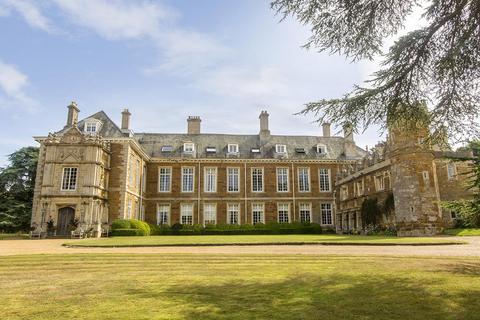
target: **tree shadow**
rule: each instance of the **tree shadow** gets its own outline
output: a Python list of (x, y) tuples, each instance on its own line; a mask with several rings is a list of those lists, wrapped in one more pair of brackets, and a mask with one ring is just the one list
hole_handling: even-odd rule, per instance
[[(430, 280), (390, 276), (336, 275), (319, 277), (313, 274), (302, 274), (275, 282), (249, 280), (222, 284), (200, 285), (184, 285), (170, 288), (165, 292), (158, 294), (158, 299), (173, 299), (182, 306), (181, 311), (185, 319), (389, 319), (480, 319), (480, 305), (478, 299), (480, 295), (480, 288), (473, 290), (446, 290), (451, 286), (446, 286), (441, 289), (434, 289), (443, 282), (437, 278)], [(151, 293), (134, 290), (133, 294), (152, 298)]]

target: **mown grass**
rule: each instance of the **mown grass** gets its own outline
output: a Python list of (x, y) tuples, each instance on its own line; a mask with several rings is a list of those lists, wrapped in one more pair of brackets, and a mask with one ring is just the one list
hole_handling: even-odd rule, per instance
[(28, 234), (14, 233), (0, 233), (0, 240), (13, 240), (28, 239), (29, 237), (29, 235)]
[(126, 247), (159, 246), (217, 245), (240, 244), (350, 244), (387, 245), (396, 245), (447, 244), (456, 244), (464, 242), (446, 238), (410, 237), (363, 236), (343, 235), (209, 235), (211, 236), (204, 235), (200, 236), (160, 236), (138, 237), (117, 237), (97, 239), (89, 239), (71, 242), (66, 242), (64, 245), (103, 247)]
[(443, 232), (448, 235), (461, 236), (480, 236), (480, 228), (472, 228), (468, 229), (447, 229)]
[(200, 319), (429, 319), (478, 319), (480, 314), (480, 261), (472, 259), (371, 257), (339, 257), (288, 255), (283, 256), (239, 255), (183, 255), (73, 254), (69, 255), (40, 255), (0, 257), (0, 306), (2, 319)]

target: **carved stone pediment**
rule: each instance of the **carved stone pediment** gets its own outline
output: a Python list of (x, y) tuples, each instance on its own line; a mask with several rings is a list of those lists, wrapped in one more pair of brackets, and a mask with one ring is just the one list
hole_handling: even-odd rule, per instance
[(69, 158), (77, 162), (83, 161), (85, 157), (84, 150), (80, 148), (70, 147), (72, 148), (69, 147), (65, 148), (60, 152), (58, 156), (58, 160), (63, 161), (67, 160)]
[(65, 143), (69, 144), (80, 143), (84, 142), (84, 136), (80, 130), (79, 131), (78, 127), (74, 126), (68, 130), (64, 133), (60, 140), (61, 143)]

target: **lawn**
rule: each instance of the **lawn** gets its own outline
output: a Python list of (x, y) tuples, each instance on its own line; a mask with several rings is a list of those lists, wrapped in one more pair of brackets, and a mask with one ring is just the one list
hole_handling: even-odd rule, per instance
[(41, 255), (0, 257), (0, 295), (2, 319), (225, 319), (478, 319), (480, 312), (480, 261), (474, 259), (369, 257), (340, 257), (287, 255), (283, 256), (243, 255), (212, 255), (71, 254), (67, 255)]
[(470, 229), (446, 229), (444, 233), (448, 235), (461, 236), (480, 236), (480, 228), (472, 228)]
[(443, 244), (459, 244), (464, 242), (448, 238), (410, 237), (361, 236), (345, 235), (226, 235), (202, 235), (200, 236), (161, 236), (139, 237), (118, 237), (95, 239), (88, 239), (72, 242), (66, 242), (65, 245), (78, 246), (103, 247), (129, 247), (162, 246), (174, 246), (239, 245), (270, 244), (321, 244), (358, 245), (362, 244), (373, 245), (420, 245)]
[(28, 234), (12, 233), (0, 233), (0, 240), (11, 240), (24, 239), (28, 239), (29, 237), (29, 235)]

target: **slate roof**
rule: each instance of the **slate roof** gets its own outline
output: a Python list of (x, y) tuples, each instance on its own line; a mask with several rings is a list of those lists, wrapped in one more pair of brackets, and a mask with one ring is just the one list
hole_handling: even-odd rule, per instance
[[(365, 151), (357, 146), (353, 154), (345, 156), (344, 151), (344, 137), (291, 136), (277, 135), (271, 135), (265, 138), (258, 135), (209, 134), (200, 134), (196, 135), (178, 134), (138, 133), (133, 136), (149, 156), (161, 158), (186, 158), (194, 156), (183, 153), (183, 144), (187, 142), (193, 142), (195, 145), (195, 158), (238, 158), (242, 159), (259, 158), (282, 158), (282, 156), (275, 153), (275, 144), (282, 144), (287, 146), (287, 159), (360, 159), (365, 155)], [(229, 155), (227, 151), (228, 144), (238, 144), (239, 148), (239, 153), (237, 157)], [(317, 144), (322, 144), (326, 146), (327, 150), (327, 154), (318, 154), (316, 151)], [(173, 147), (173, 152), (162, 152), (162, 146), (169, 146)], [(206, 147), (215, 147), (216, 153), (207, 153)], [(260, 148), (260, 154), (252, 153), (252, 148)], [(300, 148), (304, 148), (305, 154), (296, 151)]]
[[(132, 136), (142, 147), (149, 156), (157, 158), (211, 158), (215, 159), (234, 158), (244, 159), (265, 158), (312, 159), (336, 160), (349, 159), (360, 159), (366, 155), (365, 151), (356, 145), (350, 154), (345, 155), (344, 137), (298, 136), (274, 135), (263, 136), (259, 135), (213, 134), (206, 133), (193, 135), (181, 134), (147, 133), (137, 133)], [(123, 132), (107, 115), (104, 111), (100, 111), (78, 122), (78, 127), (83, 133), (86, 120), (97, 119), (103, 123), (99, 133), (104, 138), (128, 137), (129, 133)], [(183, 153), (183, 146), (184, 142), (191, 142), (195, 144), (195, 153), (192, 155)], [(239, 144), (239, 154), (235, 156), (227, 154), (227, 144)], [(275, 144), (287, 145), (287, 157), (275, 153)], [(326, 146), (327, 154), (319, 154), (315, 151), (318, 143)], [(162, 152), (163, 146), (171, 146), (173, 150), (169, 152)], [(216, 153), (207, 152), (206, 147), (215, 147)], [(252, 148), (261, 149), (259, 154), (252, 153)], [(299, 153), (296, 149), (303, 148), (306, 153)], [(57, 133), (63, 134), (66, 128)]]

